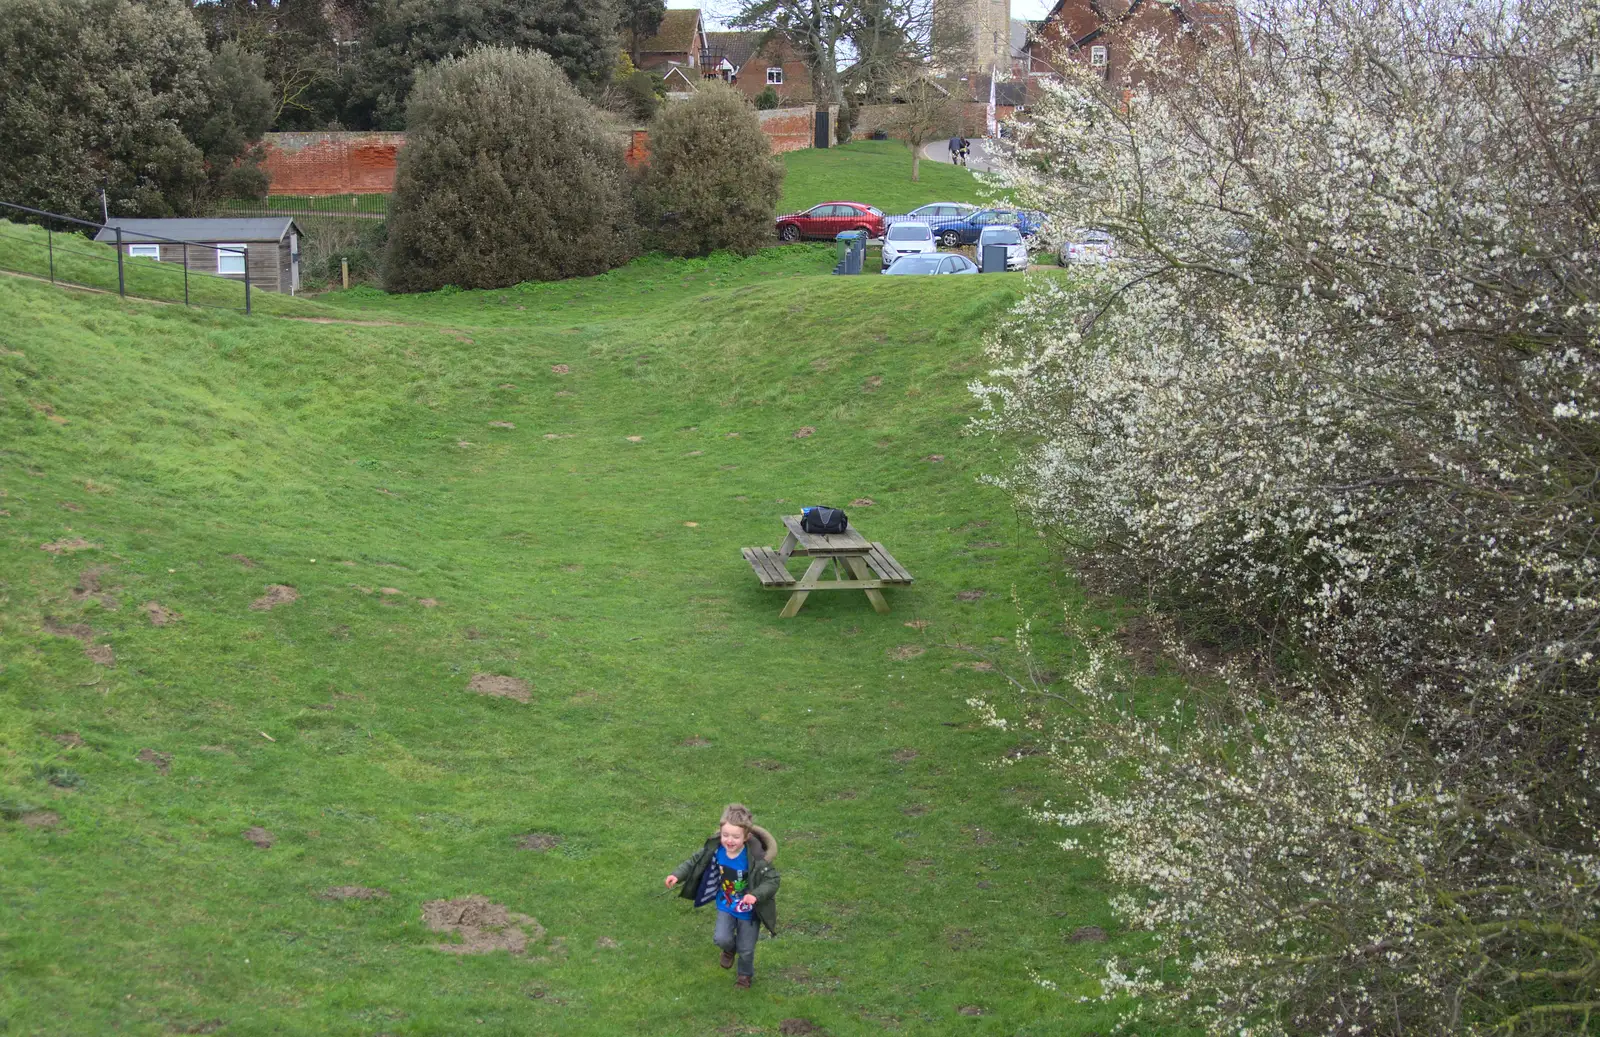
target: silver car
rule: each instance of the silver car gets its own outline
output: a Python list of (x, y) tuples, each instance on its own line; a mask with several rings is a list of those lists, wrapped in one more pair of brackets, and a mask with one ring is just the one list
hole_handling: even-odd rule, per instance
[(907, 256), (934, 253), (937, 249), (930, 225), (923, 223), (900, 223), (889, 227), (886, 231), (881, 250), (882, 268), (885, 272), (897, 261)]
[(987, 226), (981, 230), (977, 246), (977, 253), (980, 265), (986, 245), (1003, 245), (1006, 249), (1005, 270), (1010, 271), (1026, 270), (1029, 265), (1028, 248), (1019, 230), (1012, 226)]
[(1081, 263), (1106, 263), (1115, 260), (1118, 255), (1115, 239), (1107, 232), (1099, 230), (1078, 230), (1069, 235), (1060, 247), (1059, 256), (1060, 265), (1065, 266)]
[(889, 225), (905, 222), (932, 224), (961, 218), (976, 211), (977, 207), (966, 203), (938, 202), (923, 205), (906, 214), (887, 217)]
[(950, 253), (936, 253), (908, 256), (900, 260), (884, 273), (889, 276), (960, 274), (978, 274), (978, 267), (963, 255)]

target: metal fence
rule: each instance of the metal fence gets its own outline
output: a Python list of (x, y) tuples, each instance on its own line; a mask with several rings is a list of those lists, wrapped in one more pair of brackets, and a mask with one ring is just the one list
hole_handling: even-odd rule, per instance
[[(0, 202), (0, 260), (0, 269), (83, 288), (116, 293), (120, 296), (252, 312), (252, 294), (247, 247), (236, 248), (142, 233), (125, 233), (122, 229), (12, 203)], [(115, 242), (97, 243), (92, 238), (104, 229), (115, 233)], [(155, 248), (155, 255), (147, 257), (129, 255), (130, 247)], [(225, 264), (238, 266), (239, 279), (220, 272)]]
[(258, 198), (222, 199), (211, 205), (212, 214), (219, 216), (284, 216), (299, 217), (318, 216), (380, 221), (386, 219), (390, 195), (386, 193), (370, 193), (320, 196), (272, 195)]

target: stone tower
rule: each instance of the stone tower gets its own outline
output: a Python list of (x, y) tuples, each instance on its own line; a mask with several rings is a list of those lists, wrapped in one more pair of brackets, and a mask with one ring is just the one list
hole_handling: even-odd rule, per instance
[(948, 17), (965, 26), (970, 33), (966, 67), (955, 71), (970, 72), (987, 72), (992, 68), (1003, 71), (1010, 69), (1010, 40), (1011, 0), (935, 0), (936, 17)]

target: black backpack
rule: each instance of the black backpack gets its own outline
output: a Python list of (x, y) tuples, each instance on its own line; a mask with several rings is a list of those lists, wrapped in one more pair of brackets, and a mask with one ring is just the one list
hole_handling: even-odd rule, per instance
[(848, 518), (842, 510), (826, 506), (814, 506), (802, 509), (801, 526), (805, 532), (815, 534), (842, 534), (848, 527)]

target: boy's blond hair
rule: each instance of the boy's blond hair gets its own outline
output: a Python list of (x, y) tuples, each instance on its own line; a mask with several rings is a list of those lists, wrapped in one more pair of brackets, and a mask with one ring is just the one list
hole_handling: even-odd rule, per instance
[(731, 824), (743, 829), (748, 837), (755, 825), (752, 813), (745, 805), (738, 803), (728, 804), (722, 813), (720, 824)]

